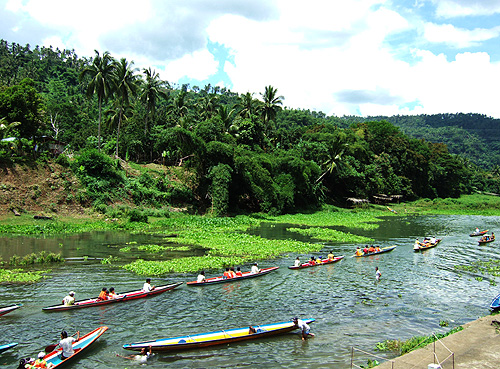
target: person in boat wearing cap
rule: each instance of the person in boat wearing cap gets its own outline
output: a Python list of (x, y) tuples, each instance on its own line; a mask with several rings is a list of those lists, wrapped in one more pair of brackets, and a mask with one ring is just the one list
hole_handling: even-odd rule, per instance
[(305, 341), (306, 340), (308, 336), (314, 337), (315, 335), (312, 333), (310, 333), (310, 327), (307, 323), (302, 320), (297, 318), (298, 317), (294, 317), (293, 320), (294, 325), (298, 327), (301, 331), (301, 336), (303, 341)]
[(28, 364), (24, 367), (27, 368), (43, 368), (48, 369), (52, 367), (54, 365), (51, 363), (47, 363), (45, 359), (44, 360), (45, 354), (44, 352), (40, 352), (38, 355), (38, 358), (34, 361), (32, 365), (30, 364)]
[(62, 304), (66, 306), (70, 306), (75, 304), (75, 296), (74, 298), (75, 293), (74, 291), (70, 291), (66, 297), (62, 300)]

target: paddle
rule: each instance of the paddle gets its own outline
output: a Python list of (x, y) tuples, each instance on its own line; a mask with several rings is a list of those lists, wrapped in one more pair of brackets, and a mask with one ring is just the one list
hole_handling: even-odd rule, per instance
[[(59, 343), (55, 344), (53, 344), (46, 347), (45, 350), (46, 353), (50, 353), (50, 352), (54, 351), (54, 350), (58, 345), (59, 347)], [(79, 332), (75, 332), (71, 337), (74, 337)]]

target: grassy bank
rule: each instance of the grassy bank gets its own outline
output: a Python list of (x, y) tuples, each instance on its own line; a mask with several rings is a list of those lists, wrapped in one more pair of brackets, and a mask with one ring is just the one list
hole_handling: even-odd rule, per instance
[[(0, 234), (11, 235), (47, 235), (77, 233), (99, 230), (123, 230), (131, 232), (164, 234), (170, 236), (169, 241), (181, 247), (200, 247), (206, 249), (205, 255), (200, 257), (187, 257), (163, 261), (148, 261), (139, 259), (132, 263), (122, 266), (117, 259), (106, 259), (106, 263), (115, 264), (141, 275), (159, 275), (171, 272), (196, 272), (202, 269), (220, 269), (224, 267), (244, 264), (258, 260), (274, 258), (289, 252), (306, 253), (322, 250), (323, 245), (295, 240), (272, 240), (246, 233), (249, 229), (259, 226), (262, 222), (290, 224), (287, 230), (310, 236), (321, 241), (363, 243), (371, 241), (356, 234), (357, 230), (374, 228), (383, 216), (399, 216), (405, 214), (459, 214), (496, 215), (500, 213), (500, 197), (485, 195), (472, 195), (454, 199), (424, 199), (410, 203), (391, 205), (397, 214), (387, 210), (386, 206), (368, 206), (362, 209), (344, 209), (326, 205), (322, 211), (275, 216), (263, 214), (241, 215), (233, 217), (219, 218), (173, 213), (167, 217), (159, 218), (149, 217), (147, 222), (134, 222), (127, 219), (105, 219), (101, 217), (82, 217), (71, 219), (34, 220), (31, 216), (24, 214), (20, 217), (4, 217), (0, 219)], [(151, 246), (149, 251), (156, 252), (155, 247)], [(123, 252), (131, 251), (124, 247)]]

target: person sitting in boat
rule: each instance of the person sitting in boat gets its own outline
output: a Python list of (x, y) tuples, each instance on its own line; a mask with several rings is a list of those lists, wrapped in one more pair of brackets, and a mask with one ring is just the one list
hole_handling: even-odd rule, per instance
[(357, 257), (358, 256), (362, 256), (363, 254), (363, 252), (359, 246), (358, 246), (355, 253)]
[(147, 292), (149, 292), (155, 289), (155, 286), (152, 286), (151, 283), (151, 279), (149, 278), (147, 278), (146, 281), (143, 286), (142, 291)]
[(64, 360), (75, 354), (73, 347), (73, 343), (79, 340), (80, 336), (80, 332), (78, 330), (76, 333), (77, 337), (75, 340), (74, 335), (68, 338), (68, 335), (66, 331), (62, 331), (61, 334), (61, 340), (58, 345), (62, 348), (61, 359)]
[(311, 260), (310, 258), (309, 263), (311, 265), (316, 265), (316, 260), (314, 256), (311, 256)]
[(74, 291), (70, 291), (66, 297), (62, 300), (62, 304), (65, 306), (70, 306), (75, 304), (75, 296), (74, 298), (75, 293)]
[(126, 356), (122, 356), (118, 354), (116, 355), (118, 356), (127, 359), (137, 361), (140, 363), (146, 363), (148, 359), (154, 355), (152, 352), (152, 347), (150, 344), (149, 348), (149, 352), (147, 348), (142, 348), (139, 354), (134, 354)]
[(368, 253), (368, 245), (365, 245), (364, 250), (363, 248), (363, 253), (366, 254)]
[(491, 238), (493, 241), (495, 238), (495, 236), (493, 232), (492, 231)]
[(231, 278), (235, 278), (236, 277), (236, 273), (234, 267), (232, 267), (231, 266), (230, 271)]
[(228, 267), (223, 274), (223, 279), (228, 279), (232, 278), (230, 270), (230, 268)]
[(237, 267), (236, 271), (235, 275), (236, 273), (236, 277), (240, 277), (244, 275), (243, 274), (240, 267)]
[(109, 295), (108, 291), (106, 287), (103, 287), (97, 299), (100, 300), (107, 300), (109, 299)]
[(201, 270), (197, 278), (197, 282), (200, 283), (205, 282), (206, 277), (205, 276), (205, 271)]
[(108, 299), (113, 299), (118, 297), (118, 294), (116, 294), (114, 287), (111, 287), (109, 288)]
[(251, 273), (260, 273), (261, 269), (259, 268), (257, 263), (254, 263), (254, 264), (251, 269)]
[(379, 246), (376, 246), (375, 248), (375, 252), (380, 252), (381, 250)]
[(375, 252), (375, 249), (373, 245), (371, 245), (368, 249), (368, 253), (372, 253)]
[(331, 261), (333, 261), (335, 257), (333, 251), (333, 249), (328, 255), (328, 259)]
[(305, 341), (306, 340), (308, 336), (314, 336), (314, 334), (312, 333), (310, 333), (310, 329), (309, 325), (302, 320), (297, 318), (298, 317), (294, 317), (293, 320), (294, 325), (298, 327), (301, 331), (301, 336), (303, 341)]
[(432, 236), (429, 242), (432, 244), (436, 243), (437, 241), (436, 237), (433, 236), (433, 238)]
[(315, 260), (316, 264), (320, 264), (323, 263), (322, 257), (321, 256), (317, 256), (319, 257)]
[(480, 231), (478, 227), (476, 227), (475, 232), (476, 233), (480, 233)]
[(296, 267), (300, 267), (301, 266), (301, 262), (299, 257), (297, 257), (294, 263), (295, 268)]
[(25, 368), (30, 368), (28, 369), (35, 368), (41, 368), (50, 369), (50, 368), (55, 365), (52, 363), (47, 363), (47, 361), (43, 358), (45, 357), (45, 353), (44, 352), (40, 352), (38, 355), (38, 358), (32, 363), (34, 364), (29, 364), (25, 365)]

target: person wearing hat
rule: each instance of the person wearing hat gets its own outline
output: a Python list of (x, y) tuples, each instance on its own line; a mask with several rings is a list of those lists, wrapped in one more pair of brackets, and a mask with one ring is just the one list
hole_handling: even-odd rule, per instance
[(308, 336), (310, 336), (314, 337), (314, 333), (310, 333), (310, 327), (307, 323), (302, 320), (297, 318), (298, 317), (294, 317), (293, 320), (294, 325), (298, 327), (301, 331), (301, 336), (303, 341), (305, 341), (306, 340)]
[(75, 303), (75, 299), (74, 297), (75, 293), (74, 291), (70, 291), (66, 297), (62, 300), (63, 305), (67, 306), (74, 305)]
[(251, 273), (260, 273), (261, 270), (258, 268), (258, 264), (256, 263), (255, 262), (251, 269)]
[(26, 368), (44, 368), (48, 369), (52, 367), (54, 365), (51, 363), (47, 363), (45, 359), (44, 360), (45, 354), (44, 352), (40, 352), (38, 355), (38, 357), (34, 362), (32, 365), (27, 363)]

